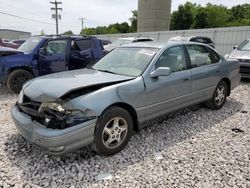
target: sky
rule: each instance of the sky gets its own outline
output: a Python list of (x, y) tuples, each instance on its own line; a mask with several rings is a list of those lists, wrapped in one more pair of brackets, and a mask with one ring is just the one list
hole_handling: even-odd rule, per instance
[[(138, 4), (138, 0), (60, 0), (63, 4), (59, 6), (63, 9), (61, 13), (62, 18), (59, 22), (59, 34), (65, 31), (72, 30), (75, 34), (79, 34), (81, 27), (81, 22), (78, 18), (83, 17), (87, 19), (84, 22), (84, 27), (92, 27), (108, 25), (114, 23), (120, 22), (119, 23), (128, 21), (132, 14), (131, 11), (137, 9)], [(11, 14), (19, 17), (31, 19), (29, 20), (4, 15), (0, 13), (0, 29), (11, 29), (32, 32), (32, 34), (40, 34), (42, 29), (47, 34), (51, 34), (55, 33), (55, 21), (51, 17), (52, 12), (50, 9), (51, 5), (48, 0), (0, 0), (0, 12)], [(209, 2), (213, 4), (221, 4), (225, 6), (230, 7), (240, 4), (249, 3), (249, 0), (189, 0), (190, 2), (205, 5)], [(177, 9), (180, 4), (184, 4), (187, 0), (172, 0), (172, 11)]]

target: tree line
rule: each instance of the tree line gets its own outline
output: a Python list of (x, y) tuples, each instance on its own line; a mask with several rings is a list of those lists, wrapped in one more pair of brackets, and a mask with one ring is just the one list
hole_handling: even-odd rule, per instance
[[(228, 8), (222, 5), (216, 5), (209, 3), (205, 6), (202, 6), (199, 4), (187, 2), (183, 5), (179, 5), (178, 10), (171, 12), (171, 19), (170, 30), (194, 29), (209, 28), (225, 27), (234, 26), (250, 26), (250, 4), (246, 4), (234, 6), (232, 8)], [(129, 20), (130, 24), (127, 22), (111, 24), (107, 26), (100, 26), (93, 28), (85, 28), (81, 31), (81, 35), (92, 35), (107, 34), (128, 33), (137, 31), (137, 25), (138, 11), (134, 10), (130, 19)], [(73, 31), (68, 31), (62, 34), (73, 34)]]

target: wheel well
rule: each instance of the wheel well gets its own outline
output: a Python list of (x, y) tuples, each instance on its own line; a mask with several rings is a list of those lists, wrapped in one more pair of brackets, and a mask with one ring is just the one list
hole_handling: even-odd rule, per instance
[(231, 92), (231, 81), (227, 78), (223, 78), (222, 81), (223, 81), (227, 84), (228, 88), (228, 96), (230, 96)]
[(20, 66), (22, 67), (13, 67), (9, 69), (9, 74), (16, 70), (21, 70), (19, 69), (25, 70), (29, 72), (34, 76), (33, 70), (31, 68), (24, 66)]
[(110, 107), (114, 106), (119, 107), (125, 109), (127, 111), (128, 111), (132, 118), (133, 122), (133, 129), (136, 133), (137, 132), (139, 131), (139, 127), (138, 118), (137, 114), (135, 110), (131, 105), (124, 103), (116, 103), (114, 104), (108, 107)]

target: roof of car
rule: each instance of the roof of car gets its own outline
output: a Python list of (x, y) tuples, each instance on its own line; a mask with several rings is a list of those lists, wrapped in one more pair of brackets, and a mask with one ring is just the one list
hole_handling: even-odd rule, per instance
[(180, 36), (176, 36), (171, 38), (168, 40), (173, 41), (179, 41), (180, 40), (185, 41), (189, 41), (191, 39), (196, 38), (211, 39), (210, 37), (202, 36), (190, 36), (184, 37)]
[(38, 37), (50, 39), (52, 38), (57, 39), (57, 38), (60, 39), (84, 39), (95, 38), (97, 37), (89, 36), (84, 36), (74, 35), (70, 36), (64, 35), (38, 35), (33, 37)]
[(126, 37), (122, 38), (119, 38), (119, 40), (132, 40), (145, 39), (150, 39), (152, 38), (144, 37)]
[(136, 47), (153, 48), (160, 48), (158, 49), (170, 46), (172, 46), (180, 44), (192, 44), (205, 45), (206, 47), (206, 44), (194, 42), (186, 41), (175, 41), (159, 42), (152, 42), (154, 41), (150, 42), (136, 43), (132, 43), (121, 46), (120, 48), (125, 47)]

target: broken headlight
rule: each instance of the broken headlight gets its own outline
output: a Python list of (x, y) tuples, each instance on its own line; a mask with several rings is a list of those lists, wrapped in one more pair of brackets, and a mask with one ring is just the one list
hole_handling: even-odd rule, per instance
[(82, 123), (95, 118), (95, 116), (90, 115), (88, 112), (88, 110), (84, 111), (76, 110), (68, 110), (64, 109), (62, 105), (57, 103), (43, 103), (40, 108), (39, 110), (43, 115), (45, 119), (44, 118), (44, 123), (46, 127), (57, 129), (62, 129), (74, 126), (75, 125)]

